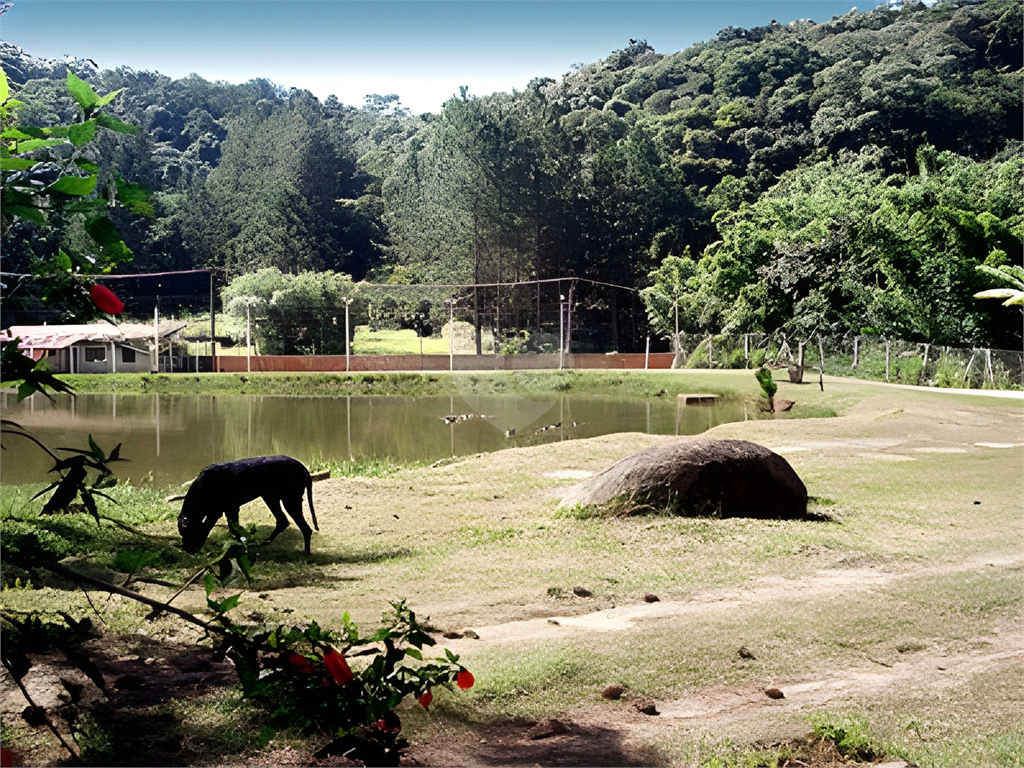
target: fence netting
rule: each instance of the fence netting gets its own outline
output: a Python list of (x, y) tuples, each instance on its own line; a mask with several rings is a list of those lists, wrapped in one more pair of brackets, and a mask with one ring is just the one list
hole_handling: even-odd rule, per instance
[(791, 368), (796, 376), (802, 360), (804, 376), (822, 370), (827, 374), (936, 387), (1017, 389), (1024, 388), (1024, 351), (968, 347), (944, 346), (871, 336), (816, 336), (806, 339), (788, 338), (782, 334), (680, 334), (677, 365), (684, 368), (754, 368), (764, 365), (775, 368)]

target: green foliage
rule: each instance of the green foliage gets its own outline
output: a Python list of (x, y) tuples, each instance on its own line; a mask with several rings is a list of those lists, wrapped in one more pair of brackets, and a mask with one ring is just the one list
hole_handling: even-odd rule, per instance
[[(519, 93), (452, 97), (435, 116), (409, 117), (394, 94), (370, 94), (361, 110), (259, 80), (238, 86), (119, 70), (90, 78), (18, 83), (6, 109), (4, 142), (23, 151), (0, 157), (6, 175), (31, 174), (34, 161), (74, 148), (84, 162), (95, 144), (117, 139), (114, 164), (45, 177), (42, 195), (84, 191), (94, 175), (101, 195), (113, 188), (125, 209), (156, 218), (135, 228), (130, 239), (138, 271), (210, 266), (230, 278), (274, 267), (284, 275), (329, 271), (404, 283), (494, 282), (577, 275), (659, 291), (670, 299), (644, 295), (655, 334), (673, 335), (677, 305), (681, 330), (711, 332), (785, 331), (796, 336), (874, 326), (884, 334), (931, 341), (1017, 346), (1021, 335), (1013, 308), (973, 302), (976, 293), (1013, 290), (975, 269), (1020, 267), (1021, 235), (1020, 143), (1021, 4), (1016, 0), (934, 7), (877, 8), (824, 21), (727, 30), (684, 51), (661, 56), (642, 40), (555, 80), (540, 77)], [(76, 211), (76, 227), (57, 222), (48, 209), (5, 198), (4, 216), (18, 217), (17, 254), (54, 264), (55, 243), (25, 233), (30, 220), (88, 240), (95, 232), (80, 229), (101, 209)], [(440, 326), (444, 300), (398, 302), (383, 295), (372, 303), (374, 326)], [(295, 330), (306, 334), (294, 351), (339, 347), (321, 321)], [(679, 285), (657, 273), (668, 257), (690, 260), (693, 269)], [(129, 256), (117, 247), (89, 245), (107, 267)], [(530, 317), (522, 299), (507, 316)], [(67, 250), (76, 270), (80, 254)]]
[(307, 271), (294, 275), (284, 274), (275, 267), (268, 267), (252, 274), (238, 276), (222, 291), (225, 312), (244, 319), (248, 310), (256, 324), (255, 338), (262, 354), (293, 354), (302, 353), (345, 354), (345, 303), (350, 301), (350, 332), (354, 332), (356, 320), (365, 314), (365, 303), (349, 276), (340, 273)]
[[(393, 602), (379, 629), (364, 638), (346, 612), (340, 632), (322, 628), (315, 620), (303, 626), (279, 626), (246, 632), (224, 615), (238, 604), (238, 594), (217, 602), (209, 597), (214, 585), (211, 575), (207, 577), (207, 602), (227, 631), (223, 639), (224, 650), (234, 661), (245, 697), (253, 699), (271, 713), (271, 727), (334, 734), (331, 752), (352, 756), (374, 765), (397, 764), (401, 723), (394, 709), (409, 695), (419, 698), (421, 706), (428, 708), (433, 695), (430, 689), (442, 686), (468, 688), (474, 683), (472, 677), (458, 662), (458, 656), (446, 650), (442, 656), (425, 659), (423, 649), (436, 644), (404, 601)], [(351, 668), (345, 654), (361, 659), (356, 669)]]
[(868, 735), (869, 725), (865, 718), (853, 715), (839, 716), (821, 715), (812, 719), (814, 733), (818, 736), (832, 741), (842, 756), (848, 759), (864, 762), (871, 762), (884, 757), (885, 753), (874, 746)]
[(755, 376), (761, 388), (763, 396), (771, 400), (778, 390), (778, 386), (774, 380), (770, 369), (762, 367), (755, 371)]

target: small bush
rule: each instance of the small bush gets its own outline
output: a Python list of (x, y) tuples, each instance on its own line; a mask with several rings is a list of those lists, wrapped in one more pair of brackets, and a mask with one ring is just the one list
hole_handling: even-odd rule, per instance
[(867, 720), (863, 717), (851, 715), (843, 716), (829, 716), (814, 719), (813, 728), (815, 735), (833, 742), (841, 755), (848, 759), (866, 762), (872, 762), (884, 757), (885, 753), (874, 746), (867, 735), (869, 728)]

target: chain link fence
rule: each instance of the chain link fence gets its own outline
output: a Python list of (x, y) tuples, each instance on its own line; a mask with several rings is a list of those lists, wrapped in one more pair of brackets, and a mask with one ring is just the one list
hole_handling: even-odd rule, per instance
[(764, 365), (774, 368), (788, 368), (793, 379), (821, 370), (828, 374), (914, 385), (956, 388), (1024, 389), (1024, 351), (1003, 350), (974, 347), (964, 348), (866, 336), (818, 337), (802, 340), (787, 338), (781, 334), (681, 334), (676, 357), (678, 368), (755, 368)]

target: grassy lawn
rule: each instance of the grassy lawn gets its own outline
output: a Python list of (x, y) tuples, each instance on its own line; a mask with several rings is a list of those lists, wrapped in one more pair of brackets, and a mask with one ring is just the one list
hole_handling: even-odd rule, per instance
[[(885, 388), (861, 382), (826, 380), (825, 390), (781, 382), (778, 396), (798, 401), (788, 417), (720, 425), (710, 436), (748, 439), (779, 451), (802, 477), (821, 520), (688, 519), (653, 514), (582, 517), (557, 508), (566, 470), (594, 472), (639, 449), (673, 438), (627, 434), (504, 450), (426, 467), (367, 466), (314, 485), (320, 530), (307, 562), (294, 526), (261, 553), (252, 584), (221, 593), (242, 592), (239, 621), (255, 610), (266, 618), (337, 625), (347, 610), (360, 625), (373, 626), (390, 599), (403, 597), (438, 630), (438, 644), (457, 651), (479, 681), (470, 692), (439, 691), (429, 713), (416, 706), (399, 710), (412, 756), (422, 764), (550, 764), (556, 762), (714, 766), (779, 765), (790, 757), (807, 762), (814, 736), (852, 765), (889, 755), (923, 766), (1021, 766), (1024, 744), (1021, 720), (1024, 543), (1023, 408), (1019, 402)], [(141, 529), (139, 536), (81, 515), (37, 519), (32, 487), (4, 487), (2, 508), (4, 540), (30, 527), (62, 555), (88, 556), (91, 568), (114, 568), (122, 549), (160, 552), (140, 576), (180, 584), (203, 562), (178, 550), (174, 508), (161, 502), (162, 489), (119, 487), (100, 511)], [(226, 764), (283, 749), (315, 750), (324, 737), (266, 731), (266, 718), (228, 690), (177, 702), (165, 712), (189, 746), (189, 764)], [(504, 389), (527, 386), (624, 387), (638, 395), (702, 389), (754, 399), (758, 385), (749, 371), (634, 375), (606, 372), (522, 380), (477, 375), (474, 386)], [(106, 632), (112, 647), (131, 646), (139, 634), (185, 643), (180, 623), (119, 602), (108, 610)], [(3, 607), (90, 612), (85, 597), (53, 585), (26, 590), (23, 575), (4, 570)], [(568, 734), (535, 742), (524, 737), (528, 727), (550, 716), (571, 724)], [(242, 510), (242, 521), (268, 534), (272, 519), (260, 501)], [(5, 724), (5, 739), (27, 748), (37, 732)], [(202, 611), (205, 594), (197, 588), (179, 597), (180, 606)], [(624, 687), (621, 700), (605, 700), (599, 693), (611, 683)], [(38, 763), (59, 754), (39, 746), (29, 750)], [(636, 704), (654, 701), (660, 716), (641, 715)], [(147, 595), (168, 595), (168, 587), (143, 582)], [(786, 694), (775, 701), (762, 692), (772, 686)], [(207, 551), (224, 538), (218, 525)]]

